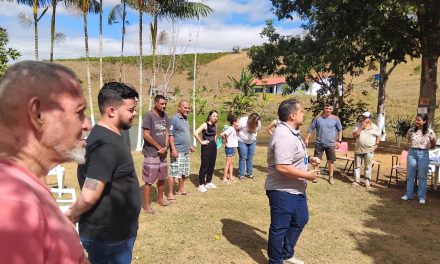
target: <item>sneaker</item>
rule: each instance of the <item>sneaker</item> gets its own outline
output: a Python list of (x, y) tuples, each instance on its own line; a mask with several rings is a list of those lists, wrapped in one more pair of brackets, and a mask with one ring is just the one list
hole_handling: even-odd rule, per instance
[(357, 182), (353, 182), (352, 185), (354, 187), (358, 187), (359, 185), (359, 183)]
[(405, 195), (400, 198), (405, 201), (411, 200), (411, 198), (410, 198), (406, 195)]
[(426, 202), (426, 200), (424, 199), (419, 199), (419, 203), (421, 204), (425, 204)]
[(246, 176), (251, 179), (254, 179), (254, 177), (255, 176), (251, 175)]
[(206, 188), (213, 189), (217, 188), (217, 187), (214, 183), (210, 182), (211, 183), (207, 183), (205, 186)]
[(333, 185), (335, 184), (334, 179), (332, 176), (329, 176), (329, 182), (332, 186)]
[(203, 193), (206, 192), (207, 192), (207, 187), (206, 189), (205, 185), (199, 185), (198, 190)]
[(283, 263), (290, 264), (305, 264), (305, 262), (299, 259), (294, 256), (292, 256), (292, 257), (283, 261)]
[(237, 178), (239, 178), (239, 180), (244, 180), (245, 178), (245, 177), (241, 175)]

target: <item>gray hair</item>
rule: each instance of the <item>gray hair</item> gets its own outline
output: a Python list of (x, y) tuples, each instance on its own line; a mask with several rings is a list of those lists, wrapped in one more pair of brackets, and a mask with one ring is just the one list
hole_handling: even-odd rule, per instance
[(29, 96), (44, 93), (49, 91), (42, 89), (40, 90), (38, 86), (43, 87), (52, 83), (60, 82), (61, 77), (58, 72), (63, 72), (69, 75), (78, 81), (76, 74), (68, 67), (58, 64), (48, 62), (28, 61), (22, 61), (15, 64), (8, 68), (4, 75), (0, 80), (0, 122), (13, 116), (14, 111), (21, 99), (27, 98)]

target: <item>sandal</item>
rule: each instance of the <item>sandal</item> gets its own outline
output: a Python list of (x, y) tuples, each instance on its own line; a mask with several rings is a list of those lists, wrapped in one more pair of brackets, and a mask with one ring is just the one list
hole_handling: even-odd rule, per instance
[(156, 213), (154, 209), (150, 207), (149, 209), (144, 209), (144, 211), (146, 214), (153, 215)]
[(166, 201), (161, 202), (163, 203), (158, 203), (158, 205), (164, 207), (169, 206), (173, 203)]
[(181, 195), (188, 196), (192, 194), (189, 192), (177, 192), (177, 195)]

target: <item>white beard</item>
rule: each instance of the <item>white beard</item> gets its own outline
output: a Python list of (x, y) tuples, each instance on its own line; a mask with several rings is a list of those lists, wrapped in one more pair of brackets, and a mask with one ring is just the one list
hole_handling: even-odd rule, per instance
[(83, 164), (85, 163), (85, 159), (86, 151), (85, 147), (76, 147), (70, 150), (66, 150), (62, 149), (57, 146), (54, 147), (54, 148), (57, 153), (63, 158), (68, 160), (69, 161), (74, 161), (78, 163), (79, 164)]

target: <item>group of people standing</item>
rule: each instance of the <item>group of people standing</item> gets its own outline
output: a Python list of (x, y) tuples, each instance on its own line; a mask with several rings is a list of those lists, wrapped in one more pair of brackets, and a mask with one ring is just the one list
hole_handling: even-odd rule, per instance
[[(141, 210), (141, 194), (130, 147), (122, 134), (131, 127), (136, 116), (138, 92), (129, 85), (117, 82), (106, 83), (99, 92), (98, 103), (101, 119), (93, 128), (85, 116), (87, 106), (79, 80), (73, 71), (64, 66), (46, 62), (23, 61), (12, 65), (0, 80), (0, 200), (1, 208), (0, 214), (0, 259), (6, 263), (130, 263), (139, 226), (138, 221)], [(278, 108), (278, 120), (275, 124), (267, 149), (267, 173), (265, 188), (269, 201), (271, 222), (269, 229), (268, 251), (269, 263), (283, 263), (300, 264), (304, 262), (295, 256), (295, 246), (309, 218), (306, 193), (307, 181), (315, 181), (318, 177), (321, 158), (325, 151), (329, 164), (329, 183), (334, 184), (333, 176), (335, 149), (341, 147), (342, 129), (339, 117), (332, 115), (332, 106), (326, 105), (322, 114), (314, 118), (305, 140), (301, 139), (300, 128), (304, 121), (304, 109), (296, 98), (282, 101)], [(179, 181), (177, 195), (190, 195), (185, 186), (185, 179), (190, 173), (191, 135), (187, 118), (190, 107), (189, 101), (180, 100), (176, 115), (169, 119), (165, 112), (167, 99), (159, 94), (155, 99), (154, 108), (145, 115), (142, 125), (145, 142), (143, 149), (144, 160), (142, 171), (145, 204), (144, 211), (150, 215), (156, 212), (150, 205), (151, 185), (158, 182), (158, 205), (167, 206), (175, 202), (174, 182)], [(220, 134), (225, 144), (226, 164), (224, 170), (224, 182), (233, 181), (233, 155), (237, 147), (239, 155), (239, 178), (253, 178), (252, 169), (257, 133), (261, 128), (260, 116), (255, 113), (239, 119), (229, 115), (230, 127)], [(415, 125), (408, 133), (409, 142), (407, 193), (401, 199), (412, 200), (414, 177), (419, 179), (418, 195), (421, 205), (426, 201), (426, 174), (429, 161), (429, 149), (435, 147), (435, 134), (428, 126), (427, 115), (417, 114)], [(46, 182), (46, 175), (56, 164), (73, 160), (78, 163), (77, 176), (81, 189), (78, 199), (63, 215), (51, 194)], [(379, 142), (380, 130), (371, 121), (371, 113), (365, 112), (352, 132), (355, 139), (355, 178), (353, 186), (359, 186), (361, 162), (365, 164), (365, 187), (370, 188), (372, 158)], [(201, 165), (199, 173), (199, 191), (203, 192), (216, 187), (212, 181), (217, 152), (216, 146), (218, 113), (213, 109), (194, 135), (201, 145)], [(316, 130), (317, 136), (314, 155), (308, 158), (307, 149), (311, 133)], [(165, 181), (169, 184), (167, 199), (163, 199)], [(72, 224), (79, 223), (79, 238)], [(167, 160), (168, 151), (170, 155), (169, 174)], [(88, 252), (86, 258), (83, 248)]]

